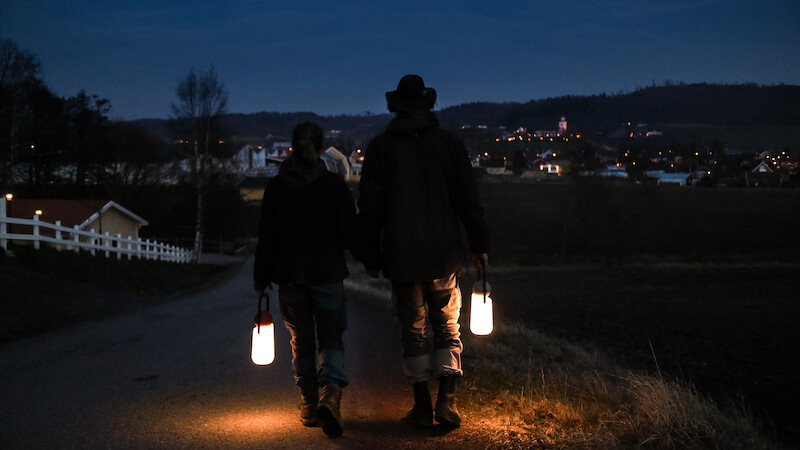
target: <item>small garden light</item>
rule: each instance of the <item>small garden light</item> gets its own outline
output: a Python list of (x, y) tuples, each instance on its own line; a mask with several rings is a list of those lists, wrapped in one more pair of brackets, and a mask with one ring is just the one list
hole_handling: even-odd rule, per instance
[[(269, 311), (269, 297), (264, 293), (259, 298), (258, 311), (254, 319), (255, 325), (252, 332), (252, 339), (251, 358), (254, 364), (259, 365), (269, 365), (274, 361), (275, 355), (275, 337), (274, 324), (272, 315)], [(261, 311), (261, 300), (266, 296), (266, 311)]]
[[(470, 319), (470, 331), (475, 335), (481, 336), (491, 334), (493, 330), (493, 315), (492, 300), (489, 296), (491, 292), (491, 288), (486, 279), (486, 272), (484, 268), (482, 276), (483, 280), (477, 280), (473, 285), (471, 298)], [(479, 278), (482, 273), (479, 271)]]

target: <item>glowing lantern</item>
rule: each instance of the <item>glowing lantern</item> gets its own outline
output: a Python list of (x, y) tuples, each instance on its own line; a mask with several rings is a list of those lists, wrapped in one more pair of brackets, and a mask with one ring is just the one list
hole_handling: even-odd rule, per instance
[[(274, 325), (272, 315), (269, 311), (269, 297), (263, 294), (259, 298), (258, 311), (254, 319), (255, 325), (252, 332), (252, 339), (251, 358), (254, 364), (259, 365), (267, 365), (273, 363), (275, 356), (275, 348)], [(267, 298), (267, 307), (266, 311), (261, 311), (261, 300), (266, 296)]]
[(486, 281), (486, 274), (484, 269), (483, 274), (483, 281), (479, 280), (474, 283), (472, 290), (470, 316), (470, 331), (476, 335), (489, 335), (493, 330), (493, 316), (492, 299), (488, 296), (491, 292), (491, 287)]

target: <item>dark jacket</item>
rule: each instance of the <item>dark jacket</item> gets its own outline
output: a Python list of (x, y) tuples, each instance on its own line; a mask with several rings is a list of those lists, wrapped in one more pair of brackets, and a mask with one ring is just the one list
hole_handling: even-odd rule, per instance
[(410, 114), (401, 113), (391, 121), (385, 132), (375, 137), (368, 145), (363, 166), (359, 191), (359, 244), (355, 255), (363, 262), (368, 270), (382, 269), (385, 277), (394, 281), (426, 281), (450, 275), (463, 267), (465, 255), (459, 221), (464, 225), (472, 253), (484, 253), (489, 251), (489, 235), (468, 156), (463, 141), (454, 134), (439, 127), (438, 121), (432, 112)]
[(323, 162), (318, 159), (316, 167), (310, 167), (290, 157), (281, 166), (278, 176), (270, 180), (265, 188), (258, 231), (259, 240), (255, 257), (254, 274), (255, 289), (262, 291), (270, 281), (279, 284), (326, 284), (340, 281), (349, 276), (343, 250), (349, 246), (355, 223), (355, 207), (352, 196), (345, 182), (337, 175), (327, 171)]

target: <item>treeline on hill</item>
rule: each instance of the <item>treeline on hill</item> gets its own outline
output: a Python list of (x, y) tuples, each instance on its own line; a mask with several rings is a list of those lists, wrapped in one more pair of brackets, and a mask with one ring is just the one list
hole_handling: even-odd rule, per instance
[[(554, 129), (561, 115), (567, 117), (571, 129), (590, 135), (601, 136), (613, 132), (623, 122), (643, 122), (655, 127), (672, 124), (713, 126), (720, 127), (797, 126), (800, 122), (800, 86), (787, 85), (767, 86), (752, 84), (723, 85), (702, 83), (698, 84), (668, 83), (664, 85), (641, 88), (629, 93), (605, 94), (582, 96), (566, 96), (519, 102), (492, 103), (488, 102), (467, 103), (438, 110), (437, 114), (443, 126), (457, 130), (463, 125), (544, 130)], [(305, 120), (315, 121), (327, 130), (337, 130), (341, 134), (328, 145), (364, 146), (369, 139), (382, 130), (391, 118), (390, 114), (321, 116), (311, 112), (286, 113), (260, 112), (251, 114), (225, 114), (224, 119), (227, 133), (231, 138), (232, 149), (242, 143), (257, 143), (271, 139), (289, 139), (293, 126)], [(147, 119), (136, 121), (163, 139), (172, 137), (167, 120)], [(334, 142), (339, 137), (343, 142)]]
[(596, 130), (609, 130), (615, 128), (620, 122), (633, 121), (661, 124), (697, 124), (721, 126), (761, 126), (772, 125), (795, 126), (800, 123), (800, 86), (787, 85), (763, 86), (752, 84), (724, 85), (716, 84), (670, 84), (640, 88), (634, 92), (611, 95), (569, 96), (534, 100), (524, 103), (470, 103), (448, 108), (440, 112), (441, 119), (448, 124), (484, 124), (488, 126), (526, 127), (532, 129), (551, 129), (560, 116), (568, 117), (571, 127), (590, 133)]
[[(359, 143), (368, 138), (373, 136), (383, 129), (390, 119), (389, 114), (375, 115), (347, 115), (321, 116), (311, 112), (295, 112), (291, 113), (269, 112), (259, 112), (250, 114), (232, 113), (223, 115), (221, 125), (224, 129), (224, 134), (228, 136), (228, 143), (226, 147), (229, 152), (237, 150), (246, 144), (270, 143), (270, 141), (290, 141), (293, 127), (304, 121), (312, 121), (318, 123), (324, 130), (336, 130), (342, 132), (342, 139), (358, 139)], [(171, 142), (176, 139), (174, 128), (167, 119), (140, 119), (130, 122), (138, 127), (149, 130), (151, 135), (164, 142)], [(328, 145), (335, 145), (337, 142), (327, 142)]]

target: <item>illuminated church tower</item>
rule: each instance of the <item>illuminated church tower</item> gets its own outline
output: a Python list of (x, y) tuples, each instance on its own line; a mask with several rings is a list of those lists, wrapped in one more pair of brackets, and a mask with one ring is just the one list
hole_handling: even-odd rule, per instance
[(559, 129), (558, 134), (561, 136), (566, 136), (567, 132), (567, 122), (564, 116), (562, 116), (559, 122)]

